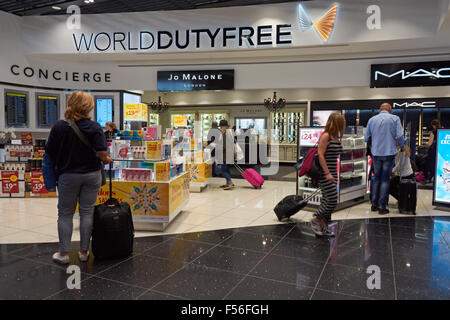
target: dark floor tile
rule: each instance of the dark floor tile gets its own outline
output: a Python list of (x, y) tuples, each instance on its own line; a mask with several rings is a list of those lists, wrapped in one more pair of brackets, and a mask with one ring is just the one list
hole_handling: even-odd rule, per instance
[(161, 293), (150, 290), (138, 298), (138, 300), (184, 300), (186, 299), (177, 296), (173, 296), (168, 294)]
[(397, 294), (398, 300), (450, 300), (450, 282), (434, 280), (427, 280), (408, 277), (400, 275), (396, 275)]
[[(55, 265), (47, 265), (13, 256), (0, 256), (0, 299), (15, 300), (43, 299), (57, 292), (67, 288), (67, 280), (70, 275), (66, 273), (66, 269)], [(81, 274), (81, 280), (86, 279), (85, 275)]]
[[(34, 260), (35, 261), (48, 264), (53, 264), (52, 255), (59, 250), (58, 243), (45, 243), (43, 244), (34, 244), (25, 248), (25, 249), (13, 254), (21, 257)], [(78, 249), (73, 249), (69, 252), (70, 260), (69, 265), (75, 265), (80, 266), (81, 272), (91, 274), (96, 274), (112, 266), (124, 261), (125, 259), (106, 260), (102, 261), (95, 259), (94, 255), (90, 254), (88, 262), (80, 262), (78, 255)], [(77, 248), (78, 243), (72, 243), (72, 248)], [(61, 267), (60, 265), (54, 264), (57, 266)]]
[(186, 266), (181, 270), (154, 288), (157, 292), (172, 294), (190, 299), (203, 300), (216, 300), (221, 299), (245, 276), (217, 269), (191, 264)]
[(382, 271), (391, 273), (393, 269), (392, 266), (392, 256), (390, 250), (386, 251), (379, 251), (373, 250), (369, 247), (361, 247), (357, 248), (338, 245), (334, 247), (332, 252), (330, 256), (329, 263), (333, 264), (337, 264), (355, 267), (360, 268), (366, 268), (372, 265), (378, 265)]
[(227, 300), (308, 300), (313, 292), (313, 287), (307, 287), (301, 284), (296, 285), (292, 284), (288, 284), (271, 280), (257, 278), (249, 276), (244, 279), (227, 297)]
[(291, 238), (285, 238), (279, 243), (271, 253), (272, 254), (287, 256), (297, 258), (306, 258), (310, 260), (319, 261), (325, 262), (330, 255), (333, 251), (333, 245), (328, 242), (316, 241), (311, 242), (299, 240)]
[(178, 270), (183, 266), (183, 263), (178, 261), (162, 259), (156, 257), (142, 256), (137, 256), (117, 265), (97, 275), (99, 277), (114, 280), (149, 289), (157, 283)]
[(34, 244), (0, 244), (0, 256), (4, 255), (7, 256), (7, 255), (16, 253), (33, 245)]
[(435, 226), (435, 224), (432, 218), (430, 217), (418, 217), (412, 216), (410, 217), (404, 217), (406, 218), (400, 217), (390, 218), (390, 223), (392, 227), (417, 228), (424, 229), (433, 230)]
[[(319, 242), (326, 243), (334, 243), (335, 239), (336, 238), (318, 237), (316, 236), (311, 229), (310, 223), (299, 223), (288, 233), (286, 237), (289, 238), (305, 241), (315, 242), (315, 243)], [(336, 229), (335, 227), (333, 231), (334, 232), (338, 235), (339, 235), (339, 225), (336, 225)]]
[(223, 241), (231, 236), (236, 232), (234, 231), (229, 229), (226, 229), (222, 230), (208, 231), (202, 232), (188, 233), (177, 235), (176, 238), (182, 240), (186, 240), (203, 242), (213, 244), (217, 244)]
[(265, 254), (236, 248), (229, 247), (217, 246), (207, 253), (196, 260), (194, 263), (200, 265), (217, 268), (228, 271), (246, 274), (263, 258)]
[(173, 236), (152, 236), (148, 237), (135, 237), (134, 241), (133, 250), (136, 253), (141, 253), (154, 247), (168, 240), (173, 238)]
[(388, 224), (383, 224), (367, 223), (367, 219), (358, 223), (354, 222), (350, 224), (345, 224), (340, 234), (341, 238), (345, 233), (348, 238), (355, 236), (363, 236), (368, 235), (382, 237), (389, 237), (390, 233), (389, 226)]
[(410, 277), (417, 278), (434, 282), (439, 281), (445, 281), (450, 283), (450, 250), (446, 254), (437, 252), (433, 252), (432, 256), (427, 258), (423, 257), (395, 254), (394, 257), (395, 273), (399, 275)]
[(295, 258), (273, 255), (269, 255), (259, 264), (251, 274), (258, 277), (275, 280), (296, 284), (301, 284), (314, 287), (318, 280), (324, 265), (324, 262), (313, 261), (302, 258)]
[(238, 232), (232, 236), (228, 239), (221, 243), (222, 246), (226, 246), (257, 251), (266, 252), (270, 251), (282, 238), (276, 236), (263, 234), (259, 234), (247, 233)]
[(375, 299), (395, 299), (393, 274), (381, 272), (381, 289), (369, 289), (367, 285), (367, 281), (372, 274), (368, 274), (365, 268), (358, 268), (338, 265), (328, 264), (325, 269), (318, 285), (318, 288), (334, 292)]
[(205, 243), (183, 240), (175, 238), (167, 241), (148, 250), (143, 253), (145, 255), (179, 261), (187, 263), (192, 261), (200, 256), (213, 247), (213, 245)]
[(368, 298), (360, 297), (349, 295), (344, 294), (336, 292), (332, 292), (319, 289), (316, 289), (311, 300), (368, 300)]
[(271, 235), (274, 236), (282, 237), (286, 235), (295, 225), (296, 224), (290, 223), (286, 224), (270, 225), (263, 226), (249, 227), (231, 229), (238, 232), (245, 232), (259, 234), (267, 236)]
[(80, 283), (82, 289), (65, 290), (55, 295), (48, 298), (50, 300), (134, 300), (146, 290), (139, 288), (116, 282), (98, 278), (94, 276)]
[[(400, 254), (410, 256), (417, 256), (426, 258), (430, 258), (432, 256), (433, 242), (432, 240), (424, 241), (419, 239), (411, 240), (399, 238), (392, 238), (392, 246), (394, 254)], [(444, 242), (441, 243), (444, 244)]]
[(342, 247), (346, 247), (361, 248), (363, 247), (368, 249), (366, 250), (376, 251), (380, 251), (389, 254), (391, 251), (391, 245), (389, 237), (381, 237), (363, 233), (361, 235), (358, 233), (341, 233), (337, 240), (337, 246)]
[(401, 238), (411, 240), (419, 239), (418, 240), (428, 241), (433, 238), (434, 231), (439, 233), (439, 230), (435, 229), (436, 230), (417, 227), (414, 228), (410, 227), (391, 226), (391, 234), (392, 238)]

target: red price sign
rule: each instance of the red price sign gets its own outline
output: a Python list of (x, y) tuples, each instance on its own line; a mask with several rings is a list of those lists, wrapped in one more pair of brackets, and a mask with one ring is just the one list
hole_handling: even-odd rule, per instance
[(31, 173), (31, 187), (32, 189), (31, 193), (36, 194), (48, 193), (47, 189), (45, 188), (43, 176), (41, 171), (34, 171), (32, 172)]
[(19, 193), (19, 186), (18, 171), (2, 171), (1, 173), (2, 189), (2, 193), (7, 194), (15, 194)]
[(32, 133), (28, 132), (23, 132), (25, 133), (21, 133), (21, 141), (23, 145), (31, 145), (33, 144)]

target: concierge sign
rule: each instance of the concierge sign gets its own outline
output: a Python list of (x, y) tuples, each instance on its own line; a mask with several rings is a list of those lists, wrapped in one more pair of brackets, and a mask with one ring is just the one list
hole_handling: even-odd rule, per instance
[(436, 145), (436, 163), (434, 184), (433, 201), (433, 205), (440, 206), (450, 207), (450, 129), (439, 129), (437, 133)]
[(445, 86), (450, 85), (450, 61), (435, 61), (433, 62), (412, 63), (390, 64), (379, 64), (371, 66), (371, 88), (394, 87), (407, 87), (430, 86)]
[(158, 91), (186, 91), (209, 90), (234, 90), (234, 70), (196, 70), (194, 71), (158, 71), (157, 76), (157, 81)]

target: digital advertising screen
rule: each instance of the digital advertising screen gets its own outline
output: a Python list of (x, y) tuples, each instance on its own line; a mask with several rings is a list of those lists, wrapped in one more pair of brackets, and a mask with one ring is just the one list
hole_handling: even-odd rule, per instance
[(434, 183), (433, 205), (442, 205), (450, 207), (450, 129), (439, 129), (437, 133), (436, 160), (435, 182)]
[(313, 113), (313, 118), (312, 125), (317, 127), (326, 126), (328, 119), (331, 114), (340, 113), (340, 111), (334, 110), (314, 110)]
[(103, 127), (105, 127), (107, 121), (108, 122), (112, 122), (113, 120), (113, 98), (97, 98), (95, 99), (96, 109), (96, 121)]
[(38, 94), (37, 97), (37, 119), (39, 127), (51, 127), (57, 121), (59, 116), (58, 111), (59, 105), (57, 96), (42, 95)]
[(28, 122), (28, 116), (27, 118), (28, 109), (27, 111), (28, 105), (28, 96), (26, 92), (10, 91), (5, 91), (5, 100), (6, 118), (6, 122), (7, 126), (27, 126)]

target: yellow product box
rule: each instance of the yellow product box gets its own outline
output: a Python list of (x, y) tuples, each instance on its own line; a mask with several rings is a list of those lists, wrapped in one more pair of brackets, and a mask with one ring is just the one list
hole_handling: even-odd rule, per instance
[(161, 159), (162, 157), (161, 151), (162, 147), (162, 143), (159, 139), (159, 141), (148, 141), (146, 142), (147, 146), (147, 150), (146, 159), (151, 160)]
[(156, 162), (155, 165), (155, 175), (156, 181), (166, 181), (170, 180), (170, 162)]
[(203, 151), (195, 151), (194, 162), (199, 163), (203, 162)]

